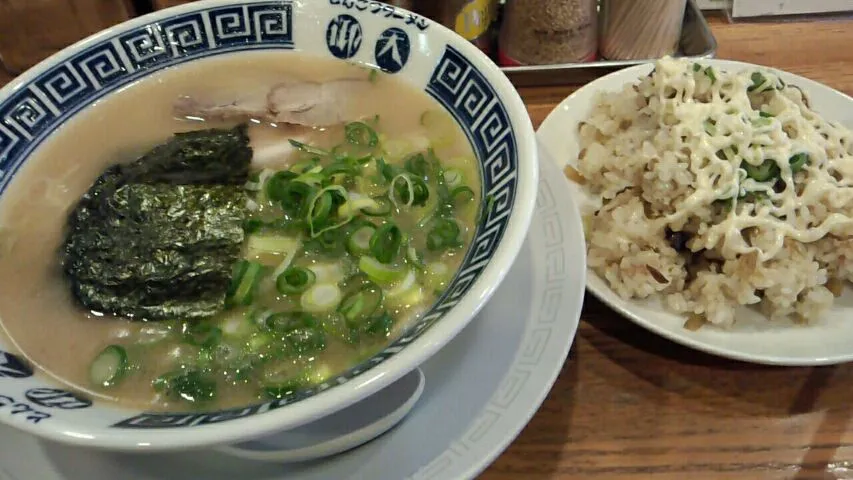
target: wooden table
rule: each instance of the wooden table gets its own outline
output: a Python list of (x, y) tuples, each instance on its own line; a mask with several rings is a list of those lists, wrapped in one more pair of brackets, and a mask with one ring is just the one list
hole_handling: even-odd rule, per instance
[[(720, 479), (853, 479), (853, 364), (820, 368), (770, 368), (722, 360), (681, 347), (645, 331), (614, 313), (587, 293), (579, 331), (565, 367), (542, 408), (506, 452), (481, 476), (482, 480), (656, 479), (679, 480)], [(723, 18), (710, 18), (719, 44), (718, 57), (770, 65), (816, 80), (853, 95), (853, 21), (827, 21), (796, 23), (729, 24)], [(538, 126), (554, 106), (577, 87), (526, 88), (521, 91), (534, 123)]]
[[(541, 409), (507, 451), (480, 477), (485, 480), (652, 479), (690, 480), (711, 479), (853, 479), (853, 425), (847, 426), (853, 419), (853, 365), (819, 368), (771, 368), (726, 361), (689, 350), (657, 337), (623, 319), (588, 295), (574, 347), (559, 379)], [(853, 21), (756, 24), (728, 24), (723, 18), (710, 18), (720, 44), (718, 57), (772, 65), (816, 80), (853, 95)], [(557, 103), (578, 86), (522, 89), (521, 93), (537, 126)], [(0, 71), (0, 86), (10, 79)]]

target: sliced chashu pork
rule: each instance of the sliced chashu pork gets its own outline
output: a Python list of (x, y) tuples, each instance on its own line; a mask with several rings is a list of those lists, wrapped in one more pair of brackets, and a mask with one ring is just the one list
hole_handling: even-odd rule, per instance
[(252, 164), (254, 168), (264, 168), (277, 169), (284, 168), (291, 164), (295, 157), (297, 150), (290, 142), (291, 139), (307, 144), (316, 144), (324, 135), (325, 128), (313, 128), (296, 125), (279, 124), (275, 128), (264, 125), (250, 124), (248, 132), (251, 147), (253, 151)]
[(211, 120), (247, 120), (252, 119), (274, 123), (283, 123), (308, 127), (326, 127), (357, 120), (360, 115), (353, 111), (351, 99), (364, 95), (371, 84), (368, 80), (356, 79), (341, 79), (325, 82), (318, 82), (291, 80), (274, 85), (268, 91), (241, 95), (226, 99), (205, 98), (189, 96), (180, 97), (174, 104), (175, 115), (187, 117), (199, 117)]
[(175, 115), (183, 117), (197, 117), (214, 121), (246, 121), (253, 120), (277, 125), (273, 127), (250, 122), (249, 134), (254, 155), (251, 162), (258, 168), (279, 168), (289, 164), (295, 150), (288, 140), (293, 139), (310, 144), (322, 129), (360, 119), (350, 100), (366, 94), (372, 83), (361, 79), (341, 79), (325, 82), (319, 82), (291, 80), (276, 84), (266, 91), (235, 94), (228, 96), (206, 97), (184, 96), (177, 99), (173, 106)]

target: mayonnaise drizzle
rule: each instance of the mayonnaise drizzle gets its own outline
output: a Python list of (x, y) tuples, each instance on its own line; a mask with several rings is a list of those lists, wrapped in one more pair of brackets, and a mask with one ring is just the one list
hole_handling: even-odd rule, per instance
[[(672, 213), (658, 218), (655, 223), (658, 228), (682, 223), (701, 208), (720, 200), (731, 202), (731, 208), (725, 218), (701, 230), (693, 250), (717, 248), (726, 259), (755, 251), (762, 262), (775, 257), (783, 247), (785, 237), (806, 243), (813, 242), (829, 234), (853, 235), (853, 220), (848, 212), (853, 205), (853, 158), (848, 150), (853, 144), (853, 133), (841, 126), (824, 120), (810, 109), (795, 86), (785, 86), (772, 71), (760, 71), (763, 80), (754, 93), (747, 90), (754, 82), (754, 71), (730, 72), (697, 70), (691, 62), (666, 58), (657, 62), (655, 72), (638, 84), (638, 93), (649, 100), (642, 112), (654, 118), (674, 150), (689, 149), (689, 169), (695, 176), (692, 194), (677, 202)], [(786, 184), (783, 190), (773, 188), (775, 180), (759, 181), (748, 177), (741, 162), (757, 166), (770, 158), (778, 168), (777, 176)], [(744, 236), (746, 230), (754, 227), (774, 235), (773, 240), (754, 247)], [(795, 175), (788, 162), (797, 153), (808, 153), (809, 163)], [(760, 195), (766, 199), (745, 198), (747, 194)], [(760, 116), (760, 109), (773, 116)]]

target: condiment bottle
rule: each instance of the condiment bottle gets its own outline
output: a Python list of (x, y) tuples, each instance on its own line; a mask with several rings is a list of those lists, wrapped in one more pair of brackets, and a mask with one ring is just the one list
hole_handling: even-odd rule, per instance
[(604, 0), (602, 7), (602, 30), (600, 50), (603, 57), (612, 60), (638, 60), (653, 59), (674, 54), (678, 49), (687, 0)]
[(503, 19), (499, 39), (499, 63), (504, 66), (531, 65), (540, 65), (585, 62), (595, 60), (597, 53), (597, 0), (507, 0), (503, 15)]
[(486, 53), (490, 53), (493, 49), (493, 27), (498, 11), (498, 0), (420, 0), (417, 6), (418, 12), (439, 22), (473, 43)]

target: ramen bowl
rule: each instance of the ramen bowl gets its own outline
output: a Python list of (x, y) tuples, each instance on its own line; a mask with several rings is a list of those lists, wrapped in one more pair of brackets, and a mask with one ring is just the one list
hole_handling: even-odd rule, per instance
[[(279, 52), (283, 62), (294, 56), (307, 55), (369, 66), (399, 79), (437, 102), (465, 134), (476, 158), (481, 188), (477, 200), (489, 206), (476, 218), (470, 245), (452, 280), (422, 315), (379, 352), (344, 371), (294, 395), (214, 411), (203, 408), (176, 413), (127, 408), (83, 394), (39, 368), (38, 352), (25, 351), (11, 334), (0, 339), (0, 421), (46, 439), (95, 448), (125, 451), (169, 451), (235, 443), (298, 427), (345, 408), (393, 383), (437, 352), (473, 319), (502, 281), (522, 246), (534, 208), (538, 170), (533, 128), (520, 97), (500, 70), (477, 47), (435, 22), (380, 2), (341, 0), (321, 1), (202, 1), (149, 14), (105, 30), (59, 52), (23, 74), (0, 90), (0, 207), (27, 162), (59, 131), (72, 126), (95, 105), (127, 94), (135, 84), (165, 70), (177, 72), (215, 57), (250, 55), (262, 51)], [(38, 301), (24, 296), (15, 300), (22, 303)]]

